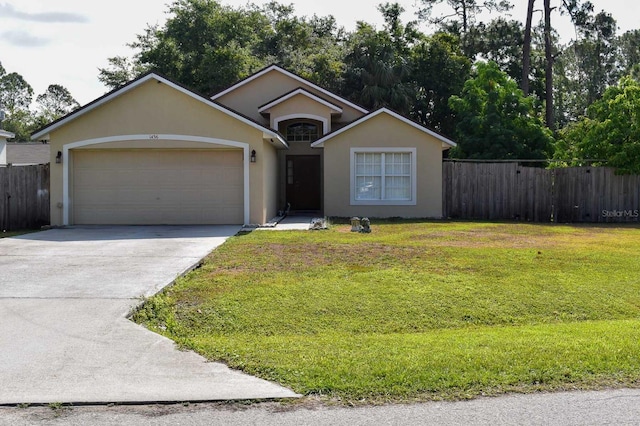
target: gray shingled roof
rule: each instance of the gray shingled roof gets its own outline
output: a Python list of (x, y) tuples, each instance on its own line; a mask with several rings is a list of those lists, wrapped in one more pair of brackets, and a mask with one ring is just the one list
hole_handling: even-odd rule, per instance
[(9, 142), (7, 145), (7, 162), (15, 165), (26, 164), (45, 164), (50, 162), (50, 145), (37, 142)]

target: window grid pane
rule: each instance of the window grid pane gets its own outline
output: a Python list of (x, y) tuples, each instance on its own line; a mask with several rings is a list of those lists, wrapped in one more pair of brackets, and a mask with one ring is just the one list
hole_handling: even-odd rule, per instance
[(355, 154), (355, 200), (362, 200), (410, 201), (412, 197), (411, 189), (412, 185), (412, 154), (407, 152), (389, 153), (380, 153), (364, 152)]
[(405, 177), (387, 176), (385, 180), (385, 199), (390, 200), (411, 200), (410, 187), (410, 177)]
[(313, 142), (319, 138), (319, 128), (317, 125), (309, 123), (295, 123), (288, 126), (286, 131), (287, 137), (287, 141), (292, 142)]
[(382, 158), (381, 154), (373, 153), (357, 153), (355, 156), (356, 180), (355, 184), (356, 188), (355, 196), (356, 200), (379, 200), (382, 196)]

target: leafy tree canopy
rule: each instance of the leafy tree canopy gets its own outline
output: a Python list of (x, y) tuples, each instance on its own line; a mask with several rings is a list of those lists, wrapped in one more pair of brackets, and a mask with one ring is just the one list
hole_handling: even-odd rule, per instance
[(446, 135), (453, 135), (455, 122), (448, 101), (451, 96), (461, 92), (465, 82), (470, 76), (471, 62), (462, 52), (459, 38), (453, 35), (445, 33), (438, 33), (420, 42), (412, 51), (413, 79), (416, 85), (416, 96), (413, 107), (413, 114), (418, 121)]
[[(630, 77), (623, 77), (617, 85), (608, 88), (601, 99), (597, 101), (588, 108), (587, 117), (569, 126), (562, 132), (560, 140), (556, 149), (556, 158), (563, 160), (569, 165), (583, 165), (585, 159), (596, 160), (604, 160), (604, 164), (617, 168), (618, 172), (640, 174), (640, 82)], [(594, 165), (602, 165), (602, 162), (595, 162)]]
[(60, 117), (71, 111), (79, 106), (67, 89), (60, 85), (54, 84), (49, 86), (46, 92), (36, 97), (40, 110), (35, 114), (31, 109), (34, 91), (30, 84), (20, 74), (13, 72), (8, 74), (0, 62), (0, 109), (6, 113), (6, 118), (2, 122), (0, 128), (15, 134), (15, 141), (28, 141), (32, 132), (43, 125)]
[(388, 107), (408, 115), (415, 97), (413, 87), (410, 83), (412, 70), (409, 56), (414, 43), (418, 37), (414, 22), (404, 25), (400, 21), (399, 16), (404, 10), (397, 4), (386, 4), (378, 6), (385, 19), (385, 30), (379, 31), (367, 23), (360, 22), (356, 31), (351, 36), (348, 43), (348, 53), (345, 59), (346, 70), (344, 91), (347, 96), (366, 107), (372, 109), (383, 107)]
[(75, 100), (69, 91), (63, 86), (56, 84), (51, 84), (44, 93), (37, 96), (36, 101), (38, 105), (38, 112), (36, 116), (37, 126), (40, 127), (65, 115), (80, 107), (79, 103)]
[[(422, 7), (419, 14), (422, 18), (427, 20), (431, 23), (439, 25), (447, 25), (453, 22), (461, 28), (463, 34), (467, 33), (471, 27), (475, 26), (477, 16), (483, 12), (502, 12), (510, 10), (512, 6), (509, 0), (420, 0)], [(449, 12), (440, 16), (435, 17), (432, 15), (433, 7), (445, 3), (449, 8)]]
[(457, 118), (456, 133), (458, 145), (452, 153), (453, 157), (476, 159), (546, 159), (553, 139), (549, 130), (545, 128), (533, 109), (533, 100), (524, 96), (517, 83), (505, 73), (493, 62), (486, 63), (480, 62), (476, 64), (476, 76), (466, 82), (460, 96), (451, 96), (450, 105)]
[(177, 0), (169, 6), (170, 17), (163, 26), (148, 27), (130, 46), (137, 51), (132, 59), (117, 57), (109, 58), (109, 68), (100, 69), (99, 80), (112, 89), (120, 86), (140, 74), (149, 70), (155, 70), (193, 88), (200, 93), (207, 94), (221, 90), (263, 67), (271, 63), (277, 63), (290, 70), (326, 86), (330, 89), (337, 89), (343, 69), (342, 62), (343, 30), (338, 28), (333, 17), (320, 18), (316, 16), (310, 19), (294, 16), (292, 7), (271, 2), (260, 8), (254, 5), (241, 8), (226, 6), (215, 0)]
[(33, 89), (20, 74), (14, 72), (6, 74), (0, 78), (0, 105), (2, 105), (10, 115), (20, 110), (26, 110), (28, 109), (33, 97)]
[(3, 129), (15, 134), (15, 140), (28, 140), (33, 123), (32, 117), (29, 109), (33, 96), (33, 89), (24, 79), (20, 74), (14, 72), (6, 74), (6, 72), (0, 79), (0, 109), (6, 112), (6, 117), (2, 124)]

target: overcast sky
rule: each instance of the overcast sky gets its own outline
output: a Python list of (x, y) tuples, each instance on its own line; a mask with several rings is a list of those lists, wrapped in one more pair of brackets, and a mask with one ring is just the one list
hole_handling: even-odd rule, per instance
[[(81, 104), (86, 104), (108, 91), (97, 79), (98, 68), (107, 66), (106, 58), (118, 55), (130, 56), (131, 51), (126, 45), (149, 24), (165, 23), (168, 0), (111, 0), (107, 1), (73, 0), (0, 0), (0, 62), (8, 72), (19, 72), (34, 89), (35, 96), (44, 92), (49, 84), (60, 84), (66, 87)], [(375, 6), (383, 1), (355, 0), (285, 0), (280, 3), (294, 3), (298, 15), (334, 15), (339, 24), (350, 30), (354, 28), (356, 21), (361, 20), (375, 24), (380, 27), (382, 21)], [(605, 9), (617, 19), (621, 32), (631, 29), (640, 28), (640, 0), (592, 0), (598, 11)], [(573, 30), (564, 19), (558, 16), (555, 21), (565, 42), (572, 38)], [(526, 12), (526, 0), (514, 0), (516, 7), (511, 13), (514, 19), (523, 20)], [(414, 19), (416, 0), (399, 0), (406, 10), (404, 21)], [(224, 4), (242, 6), (247, 4), (247, 0), (221, 0)], [(263, 4), (269, 0), (256, 0), (252, 3)]]

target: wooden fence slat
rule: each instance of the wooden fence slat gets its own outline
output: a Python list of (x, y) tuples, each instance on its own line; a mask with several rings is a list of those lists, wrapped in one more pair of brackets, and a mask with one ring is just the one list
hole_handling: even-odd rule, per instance
[(49, 200), (50, 171), (49, 164), (43, 165), (15, 166), (0, 167), (0, 230), (5, 231), (23, 229), (37, 228), (50, 223)]
[(444, 162), (443, 167), (443, 208), (445, 217), (461, 219), (496, 220), (517, 220), (543, 222), (553, 221), (562, 223), (575, 222), (639, 222), (640, 204), (640, 176), (617, 176), (614, 169), (602, 167), (584, 167), (549, 169), (520, 166), (516, 163)]

